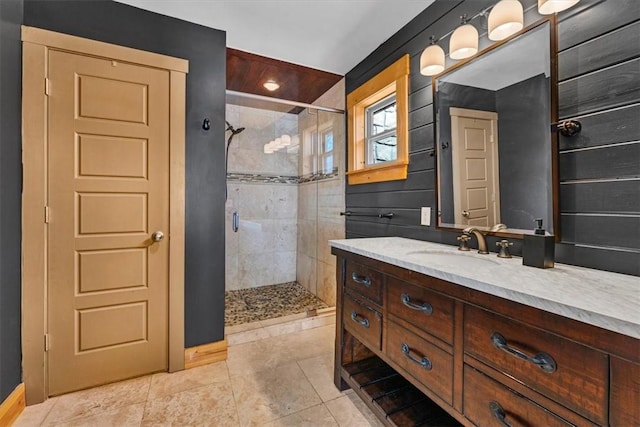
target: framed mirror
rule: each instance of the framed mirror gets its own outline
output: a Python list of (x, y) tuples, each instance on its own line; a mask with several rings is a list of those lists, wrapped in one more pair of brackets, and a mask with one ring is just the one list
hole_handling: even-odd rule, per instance
[(508, 39), (490, 46), (468, 60), (458, 63), (433, 78), (437, 164), (438, 228), (461, 230), (470, 226), (475, 226), (492, 234), (517, 237), (533, 232), (536, 219), (543, 218), (543, 227), (551, 234), (558, 234), (558, 213), (556, 187), (557, 135), (551, 132), (551, 124), (557, 121), (554, 21), (545, 19), (527, 28)]

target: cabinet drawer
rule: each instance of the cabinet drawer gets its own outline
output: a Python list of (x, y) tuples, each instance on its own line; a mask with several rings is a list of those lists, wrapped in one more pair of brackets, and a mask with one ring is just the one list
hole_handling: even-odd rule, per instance
[(445, 401), (452, 404), (452, 396), (453, 356), (393, 322), (388, 321), (387, 344), (386, 351), (389, 359), (401, 367), (425, 386), (441, 397)]
[(453, 344), (453, 331), (454, 303), (452, 299), (425, 289), (388, 276), (387, 281), (387, 303), (389, 312), (398, 317), (410, 323), (449, 344)]
[(624, 361), (615, 357), (611, 357), (611, 378), (610, 407), (610, 425), (613, 427), (640, 426), (640, 365)]
[(471, 306), (465, 306), (464, 347), (465, 353), (520, 381), (529, 387), (583, 416), (599, 424), (608, 424), (608, 360), (605, 354), (547, 332), (517, 322), (511, 319)]
[(364, 304), (345, 295), (343, 302), (343, 326), (356, 337), (360, 341), (371, 348), (381, 350), (381, 336), (382, 328), (381, 315)]
[(534, 427), (539, 426), (552, 427), (573, 425), (556, 415), (481, 373), (470, 366), (464, 365), (464, 388), (463, 397), (464, 415), (476, 425), (486, 427), (503, 427), (507, 425), (514, 426), (527, 426)]
[(379, 305), (382, 303), (382, 274), (378, 272), (360, 264), (347, 261), (345, 283), (345, 287), (350, 293), (360, 295), (365, 297)]

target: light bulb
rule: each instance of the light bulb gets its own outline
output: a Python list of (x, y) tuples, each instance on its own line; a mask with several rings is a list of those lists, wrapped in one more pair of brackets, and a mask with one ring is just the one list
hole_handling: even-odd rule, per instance
[(443, 49), (439, 46), (433, 43), (424, 50), (420, 58), (420, 73), (423, 75), (430, 76), (438, 74), (444, 70), (445, 60), (445, 54)]
[(267, 80), (267, 81), (263, 83), (263, 85), (266, 89), (270, 91), (274, 91), (278, 89), (280, 86), (278, 83), (272, 80)]
[(462, 59), (470, 57), (476, 54), (478, 50), (478, 41), (479, 37), (477, 29), (472, 24), (466, 24), (457, 28), (452, 35), (450, 41), (450, 51), (449, 56), (453, 59)]
[(538, 10), (540, 14), (547, 15), (557, 13), (567, 9), (573, 6), (579, 2), (579, 0), (538, 0)]
[(488, 39), (495, 41), (503, 40), (516, 33), (524, 27), (524, 13), (522, 5), (518, 0), (502, 0), (494, 6), (489, 15), (488, 20)]

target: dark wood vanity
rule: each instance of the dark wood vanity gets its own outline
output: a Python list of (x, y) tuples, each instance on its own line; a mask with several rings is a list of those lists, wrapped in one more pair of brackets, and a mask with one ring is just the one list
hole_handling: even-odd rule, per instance
[(352, 388), (387, 426), (446, 426), (450, 425), (481, 426), (640, 426), (640, 340), (618, 333), (357, 254), (333, 246), (332, 253), (337, 256), (337, 314), (334, 382), (341, 389)]

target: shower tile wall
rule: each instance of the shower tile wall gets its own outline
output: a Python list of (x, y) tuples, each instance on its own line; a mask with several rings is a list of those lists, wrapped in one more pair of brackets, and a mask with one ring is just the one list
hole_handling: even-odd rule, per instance
[[(228, 196), (226, 206), (226, 289), (231, 290), (251, 288), (296, 280), (296, 264), (298, 187), (296, 182), (290, 183), (263, 182), (273, 180), (275, 176), (285, 177), (298, 176), (297, 152), (281, 150), (272, 154), (265, 154), (263, 150), (264, 144), (283, 134), (295, 136), (298, 132), (296, 115), (232, 105), (227, 105), (226, 118), (235, 128), (245, 127), (245, 131), (235, 136), (229, 148), (229, 161), (228, 172), (235, 177), (228, 182)], [(239, 232), (232, 231), (232, 219), (234, 210), (240, 215)]]
[[(328, 240), (344, 238), (344, 218), (338, 214), (344, 210), (345, 166), (344, 152), (345, 130), (344, 115), (322, 112), (310, 115), (308, 110), (299, 114), (299, 126), (302, 136), (300, 163), (300, 175), (304, 177), (321, 171), (321, 162), (316, 151), (310, 150), (310, 144), (305, 144), (305, 130), (317, 126), (319, 130), (331, 128), (333, 132), (333, 164), (338, 170), (337, 175), (331, 178), (300, 184), (298, 198), (298, 228), (297, 281), (329, 305), (335, 305), (336, 292), (335, 271), (335, 258), (331, 255)], [(315, 104), (344, 110), (345, 88), (343, 79), (314, 103)]]

